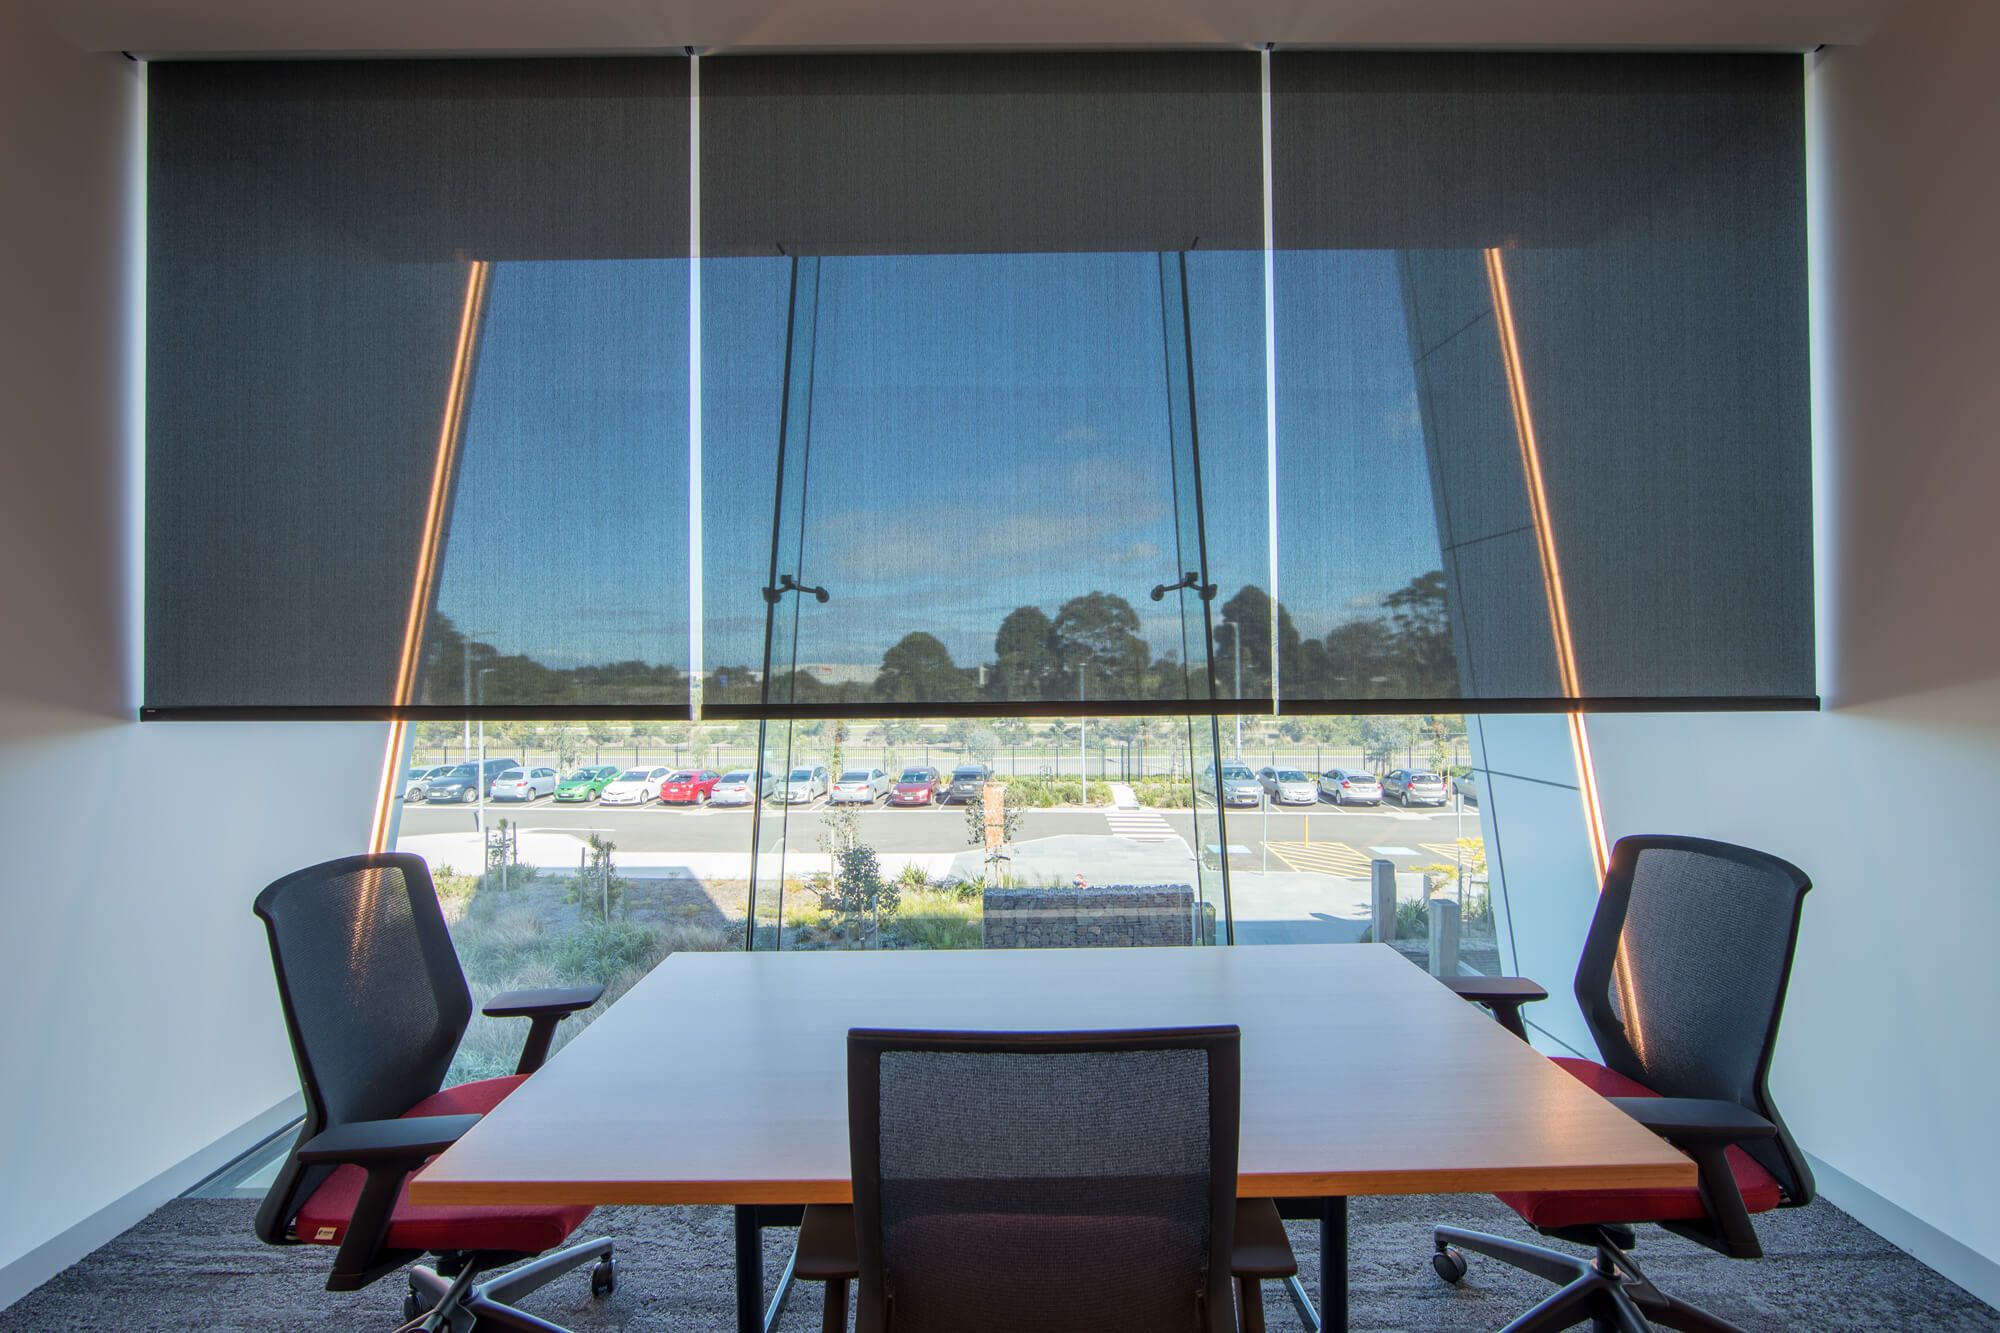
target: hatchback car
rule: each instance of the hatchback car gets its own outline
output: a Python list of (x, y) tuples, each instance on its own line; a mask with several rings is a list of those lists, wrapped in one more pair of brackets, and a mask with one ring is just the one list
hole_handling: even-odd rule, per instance
[(616, 765), (600, 765), (579, 768), (560, 781), (553, 796), (557, 802), (586, 802), (597, 798), (608, 784), (619, 776), (621, 770)]
[(902, 771), (889, 793), (888, 804), (900, 806), (928, 806), (937, 802), (946, 785), (943, 778), (934, 767), (911, 767)]
[(1228, 762), (1221, 767), (1219, 789), (1216, 769), (1213, 764), (1204, 767), (1199, 780), (1199, 789), (1213, 796), (1219, 792), (1222, 804), (1254, 806), (1261, 804), (1265, 795), (1263, 785), (1247, 766)]
[(1385, 796), (1394, 798), (1404, 805), (1445, 805), (1448, 795), (1448, 787), (1442, 775), (1429, 771), (1405, 769), (1395, 769), (1384, 775), (1381, 784)]
[(769, 772), (761, 770), (757, 773), (753, 791), (753, 776), (749, 770), (732, 770), (721, 775), (711, 790), (710, 801), (714, 806), (742, 806), (754, 804), (756, 800), (771, 797), (773, 790), (773, 780)]
[(1319, 794), (1337, 805), (1360, 804), (1379, 805), (1382, 799), (1383, 791), (1381, 784), (1374, 774), (1365, 771), (1334, 768), (1321, 774), (1319, 780)]
[(830, 786), (830, 772), (824, 764), (809, 762), (792, 769), (783, 783), (783, 799), (786, 804), (807, 804), (827, 794)]
[(553, 796), (559, 776), (553, 767), (534, 766), (506, 770), (497, 776), (492, 787), (492, 798), (497, 801), (531, 801), (542, 796)]
[(881, 768), (845, 769), (834, 782), (830, 790), (829, 799), (831, 804), (861, 803), (873, 804), (887, 795), (891, 785), (889, 775)]
[(713, 791), (719, 779), (719, 774), (710, 770), (676, 770), (668, 775), (661, 785), (658, 797), (663, 804), (701, 804), (711, 799)]
[(940, 798), (940, 803), (968, 803), (982, 797), (986, 785), (991, 779), (990, 770), (983, 764), (961, 765), (953, 770), (950, 780)]
[(642, 805), (657, 799), (662, 783), (673, 770), (664, 766), (647, 768), (637, 767), (625, 770), (606, 786), (600, 796), (600, 805)]
[(1265, 767), (1257, 775), (1263, 790), (1270, 799), (1279, 804), (1318, 804), (1318, 786), (1313, 776), (1302, 770)]
[(443, 777), (451, 772), (456, 765), (442, 765), (413, 767), (408, 770), (405, 782), (404, 801), (418, 801), (426, 798), (428, 781)]

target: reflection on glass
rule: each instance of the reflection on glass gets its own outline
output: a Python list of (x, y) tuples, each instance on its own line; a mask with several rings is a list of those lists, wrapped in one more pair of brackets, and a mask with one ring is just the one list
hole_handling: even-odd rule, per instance
[(431, 704), (565, 703), (684, 707), (688, 700), (687, 348), (688, 270), (685, 260), (497, 262), (491, 270), (462, 445), (458, 452), (433, 615), (427, 628), (420, 702)]

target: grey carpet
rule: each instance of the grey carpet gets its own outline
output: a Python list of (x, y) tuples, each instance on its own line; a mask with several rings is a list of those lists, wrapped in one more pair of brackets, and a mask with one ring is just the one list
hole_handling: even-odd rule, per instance
[[(252, 1202), (228, 1200), (178, 1200), (0, 1314), (0, 1330), (322, 1330), (386, 1333), (400, 1322), (401, 1281), (393, 1276), (360, 1293), (334, 1294), (322, 1289), (329, 1252), (315, 1247), (267, 1248), (251, 1238)], [(1637, 1256), (1661, 1287), (1753, 1330), (2000, 1330), (2000, 1315), (1824, 1202), (1758, 1219), (1768, 1258), (1760, 1262), (1731, 1261), (1651, 1228), (1644, 1232)], [(1478, 1256), (1464, 1285), (1448, 1288), (1430, 1272), (1428, 1227), (1439, 1220), (1532, 1239), (1512, 1213), (1487, 1197), (1356, 1200), (1352, 1214), (1352, 1327), (1358, 1331), (1497, 1329), (1546, 1294), (1550, 1287)], [(593, 1304), (583, 1273), (567, 1276), (523, 1303), (532, 1312), (576, 1330), (728, 1330), (733, 1328), (730, 1212), (724, 1208), (602, 1209), (586, 1225), (587, 1234), (611, 1234), (620, 1244), (620, 1288), (612, 1298)], [(819, 1288), (800, 1285), (783, 1321), (786, 1331), (818, 1329)], [(1266, 1287), (1272, 1333), (1301, 1327), (1277, 1287)], [(1291, 1238), (1308, 1273), (1316, 1271), (1316, 1228), (1294, 1223)], [(780, 1271), (793, 1233), (774, 1231), (767, 1236), (767, 1273)]]

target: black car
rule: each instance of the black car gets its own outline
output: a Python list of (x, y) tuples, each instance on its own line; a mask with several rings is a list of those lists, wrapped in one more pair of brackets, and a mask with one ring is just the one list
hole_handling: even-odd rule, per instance
[(984, 764), (962, 765), (952, 771), (950, 781), (940, 797), (940, 804), (956, 801), (967, 802), (982, 798), (984, 789), (991, 776), (990, 771)]
[(483, 781), (476, 779), (481, 766), (470, 763), (460, 764), (447, 773), (427, 781), (425, 800), (431, 803), (475, 803), (483, 793), (490, 796), (492, 783), (501, 772), (521, 766), (520, 761), (512, 759), (487, 759), (483, 765)]

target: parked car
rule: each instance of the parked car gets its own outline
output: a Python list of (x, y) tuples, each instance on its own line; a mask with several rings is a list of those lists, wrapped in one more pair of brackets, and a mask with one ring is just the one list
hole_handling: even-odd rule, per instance
[(928, 806), (938, 802), (946, 785), (945, 780), (934, 767), (909, 767), (902, 771), (890, 792), (888, 804), (902, 806)]
[(662, 783), (673, 770), (663, 765), (649, 768), (637, 767), (625, 770), (603, 789), (599, 799), (601, 805), (643, 805), (658, 798)]
[(1337, 768), (1321, 773), (1318, 786), (1321, 795), (1336, 805), (1360, 804), (1379, 805), (1383, 794), (1382, 785), (1374, 774), (1365, 771)]
[(441, 765), (412, 767), (407, 771), (404, 794), (404, 801), (420, 801), (426, 798), (428, 781), (448, 775), (457, 765), (445, 764)]
[(668, 775), (660, 786), (659, 799), (664, 804), (701, 804), (711, 799), (713, 791), (719, 779), (719, 774), (711, 770), (676, 770)]
[(494, 800), (510, 800), (531, 801), (545, 795), (552, 796), (557, 786), (558, 774), (553, 767), (535, 766), (510, 769), (499, 774), (493, 783), (491, 795)]
[(759, 770), (755, 778), (756, 785), (753, 793), (753, 776), (749, 770), (732, 770), (721, 775), (711, 790), (710, 799), (712, 804), (718, 806), (730, 806), (749, 805), (760, 799), (770, 798), (773, 791), (773, 778), (767, 770)]
[(824, 764), (809, 761), (792, 769), (782, 784), (784, 803), (789, 804), (807, 804), (827, 794), (830, 786), (830, 772)]
[(889, 775), (882, 768), (846, 769), (831, 786), (829, 798), (831, 804), (857, 803), (872, 804), (887, 796), (891, 785)]
[(953, 802), (966, 803), (982, 798), (985, 786), (991, 779), (990, 769), (981, 763), (957, 766), (953, 771), (949, 782), (940, 797), (940, 804)]
[(1395, 769), (1384, 775), (1380, 781), (1385, 796), (1394, 798), (1407, 807), (1413, 804), (1443, 806), (1448, 800), (1448, 787), (1442, 775), (1427, 770)]
[(427, 782), (425, 800), (430, 803), (460, 802), (473, 804), (480, 798), (482, 787), (489, 797), (492, 782), (507, 770), (521, 767), (520, 761), (509, 759), (490, 759), (481, 764), (468, 763), (454, 766), (450, 772)]
[(1268, 766), (1258, 771), (1257, 777), (1264, 792), (1274, 802), (1282, 804), (1318, 804), (1318, 788), (1315, 778), (1305, 771), (1294, 769), (1282, 769)]
[(1453, 788), (1459, 797), (1465, 804), (1478, 806), (1480, 798), (1480, 788), (1475, 774), (1468, 773), (1453, 778)]
[(559, 802), (587, 802), (597, 798), (609, 784), (619, 776), (621, 770), (616, 765), (598, 765), (579, 768), (560, 781), (554, 794), (554, 799)]
[(1226, 763), (1221, 766), (1219, 788), (1216, 766), (1211, 764), (1205, 766), (1198, 780), (1199, 789), (1213, 797), (1220, 793), (1219, 798), (1224, 805), (1260, 805), (1265, 797), (1263, 785), (1247, 766), (1239, 763)]

